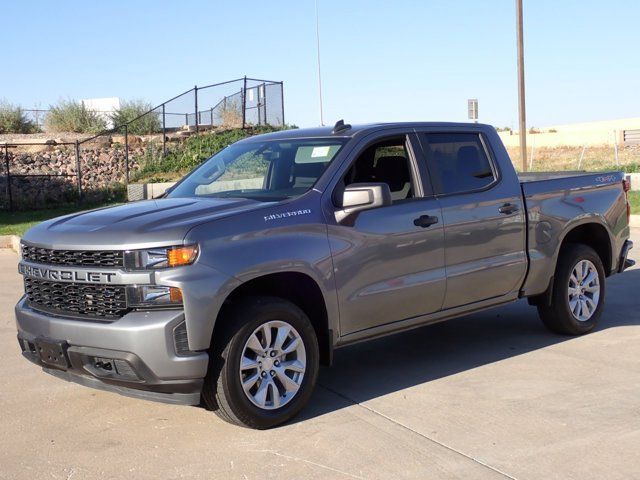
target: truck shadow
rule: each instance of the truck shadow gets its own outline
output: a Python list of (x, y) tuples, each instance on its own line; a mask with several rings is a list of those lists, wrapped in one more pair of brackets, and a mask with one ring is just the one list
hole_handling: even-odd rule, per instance
[[(294, 422), (301, 421), (408, 388), (426, 383), (563, 342), (572, 341), (575, 337), (560, 336), (547, 331), (539, 319), (535, 308), (528, 305), (525, 299), (499, 308), (340, 349), (335, 352), (334, 364), (332, 368), (321, 367), (316, 394)], [(606, 329), (640, 324), (640, 268), (635, 268), (607, 280), (608, 298), (597, 332)]]

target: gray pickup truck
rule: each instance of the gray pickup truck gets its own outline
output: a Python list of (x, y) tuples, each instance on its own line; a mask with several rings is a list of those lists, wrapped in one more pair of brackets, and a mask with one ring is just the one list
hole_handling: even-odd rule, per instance
[(630, 266), (628, 183), (620, 172), (517, 175), (495, 129), (488, 125), (443, 123), (401, 123), (352, 126), (340, 121), (334, 127), (281, 131), (242, 140), (217, 153), (171, 188), (163, 198), (68, 215), (41, 223), (24, 234), (19, 271), (24, 276), (25, 294), (15, 308), (19, 342), (24, 356), (59, 378), (131, 396), (179, 404), (203, 404), (230, 422), (262, 430), (292, 419), (311, 397), (320, 364), (330, 364), (336, 348), (527, 298), (548, 328), (559, 334), (579, 335), (593, 330), (604, 309), (606, 278)]

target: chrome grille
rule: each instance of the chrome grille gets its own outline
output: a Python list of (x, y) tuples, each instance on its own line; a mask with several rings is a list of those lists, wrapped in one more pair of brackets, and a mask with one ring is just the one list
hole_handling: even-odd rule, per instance
[(105, 267), (123, 267), (124, 263), (124, 258), (123, 251), (110, 251), (101, 250), (97, 251), (87, 250), (57, 250), (30, 246), (22, 244), (21, 249), (23, 259), (31, 262), (55, 265), (78, 266)]
[(35, 309), (62, 315), (76, 315), (92, 317), (99, 319), (109, 320), (119, 318), (129, 311), (127, 307), (126, 296), (126, 286), (113, 286), (57, 282), (53, 282), (30, 278), (25, 278), (25, 290), (30, 306)]

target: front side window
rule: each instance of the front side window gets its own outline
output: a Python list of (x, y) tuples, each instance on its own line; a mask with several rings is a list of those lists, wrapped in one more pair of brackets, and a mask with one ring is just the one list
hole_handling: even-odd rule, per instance
[(424, 134), (426, 159), (431, 176), (435, 194), (446, 194), (461, 193), (481, 189), (490, 185), (496, 180), (496, 175), (492, 167), (480, 138), (479, 134), (463, 133), (434, 133), (432, 134)]
[(406, 147), (406, 137), (402, 136), (377, 142), (365, 149), (353, 163), (344, 178), (345, 186), (355, 183), (368, 183), (373, 182), (388, 183), (393, 201), (398, 202), (414, 197), (410, 168), (409, 154)]
[(298, 140), (253, 142), (234, 144), (217, 153), (186, 177), (168, 196), (169, 198), (184, 197), (228, 197), (249, 198), (262, 201), (276, 201), (301, 195), (313, 187), (345, 142), (340, 139), (302, 139)]

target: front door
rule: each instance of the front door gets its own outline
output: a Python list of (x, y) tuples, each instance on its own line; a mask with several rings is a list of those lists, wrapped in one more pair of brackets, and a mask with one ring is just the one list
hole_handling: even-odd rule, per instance
[(392, 205), (360, 212), (343, 223), (329, 221), (329, 234), (340, 313), (341, 331), (343, 335), (441, 310), (445, 290), (444, 237), (440, 206), (437, 199), (423, 189), (420, 171), (413, 152), (420, 149), (417, 141), (404, 134), (366, 141), (341, 179), (341, 185), (365, 182), (383, 182), (389, 185), (393, 200)]

